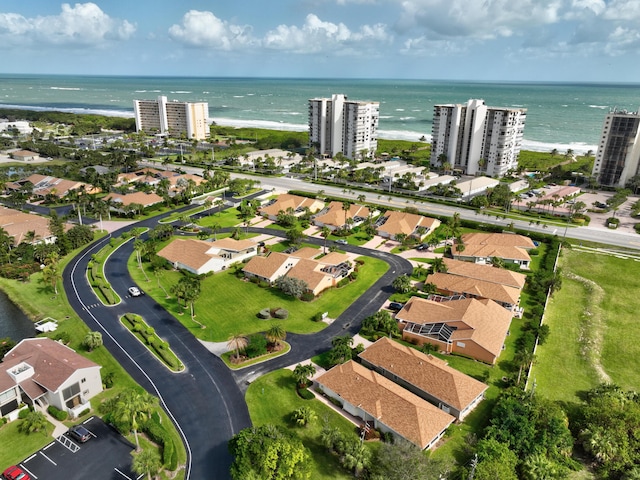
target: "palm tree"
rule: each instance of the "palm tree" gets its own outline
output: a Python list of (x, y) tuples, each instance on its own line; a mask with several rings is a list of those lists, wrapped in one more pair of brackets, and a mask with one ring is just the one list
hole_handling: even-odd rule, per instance
[(96, 331), (91, 331), (86, 334), (82, 342), (84, 346), (88, 348), (90, 352), (99, 347), (103, 345), (103, 341), (102, 334)]
[(30, 411), (24, 419), (23, 418), (18, 426), (18, 430), (23, 433), (29, 434), (41, 431), (45, 431), (44, 432), (46, 436), (46, 429), (49, 424), (45, 416), (42, 412), (38, 411)]
[(366, 196), (364, 194), (360, 194), (357, 198), (360, 203), (364, 203), (366, 199)]
[(317, 419), (317, 415), (314, 410), (307, 406), (303, 406), (295, 410), (292, 414), (292, 418), (295, 423), (299, 426), (308, 426), (308, 424)]
[(344, 225), (348, 224), (347, 223), (347, 218), (348, 212), (349, 212), (351, 207), (351, 203), (349, 202), (343, 202), (342, 205), (342, 209), (344, 212), (344, 216), (345, 220), (344, 221)]
[(324, 239), (324, 252), (326, 255), (326, 249), (327, 239), (330, 234), (331, 234), (331, 230), (328, 226), (324, 225), (321, 228), (321, 235)]
[(44, 282), (51, 284), (55, 295), (58, 295), (57, 286), (58, 281), (61, 277), (61, 275), (57, 263), (50, 263), (43, 268), (42, 273)]
[(150, 480), (158, 474), (162, 466), (162, 463), (159, 454), (155, 451), (151, 449), (146, 449), (133, 456), (132, 467), (135, 473), (139, 475), (146, 475), (148, 480)]
[(134, 249), (136, 253), (137, 260), (139, 269), (143, 272), (144, 275), (147, 282), (149, 281), (149, 279), (146, 274), (142, 265), (142, 252), (144, 248), (144, 244), (145, 242), (139, 239), (135, 239), (137, 240), (134, 240)]
[(447, 271), (447, 267), (442, 257), (438, 257), (434, 259), (434, 260), (431, 264), (433, 273), (439, 272), (442, 273), (446, 273)]
[(156, 399), (145, 391), (141, 392), (131, 389), (120, 394), (115, 404), (113, 415), (118, 421), (125, 422), (129, 422), (135, 437), (136, 443), (136, 451), (140, 451), (138, 435), (138, 429), (140, 425), (148, 419), (152, 412), (155, 404)]
[(293, 371), (293, 375), (299, 387), (303, 387), (307, 385), (310, 377), (311, 377), (316, 373), (316, 369), (313, 364), (309, 363), (305, 364), (297, 364)]
[(235, 355), (236, 360), (239, 360), (239, 354), (240, 350), (244, 350), (248, 344), (248, 340), (246, 336), (239, 334), (232, 334), (228, 339), (227, 347), (235, 349), (236, 354)]
[(272, 325), (267, 331), (265, 335), (268, 341), (273, 344), (277, 347), (280, 345), (280, 341), (283, 341), (286, 337), (286, 331), (280, 323)]

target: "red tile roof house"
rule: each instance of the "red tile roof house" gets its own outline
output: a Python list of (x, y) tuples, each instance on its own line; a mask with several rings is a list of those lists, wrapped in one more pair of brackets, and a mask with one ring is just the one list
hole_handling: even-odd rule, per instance
[(337, 366), (315, 379), (323, 393), (341, 403), (344, 410), (383, 431), (392, 433), (396, 437), (403, 438), (422, 449), (430, 449), (441, 439), (448, 427), (454, 422), (455, 418), (385, 377), (351, 360), (346, 363)]
[(316, 215), (313, 220), (314, 225), (321, 227), (326, 226), (332, 230), (348, 227), (347, 219), (353, 219), (353, 226), (359, 225), (373, 213), (367, 207), (356, 204), (351, 204), (348, 211), (343, 210), (343, 202), (334, 201), (330, 203), (329, 207), (323, 210)]
[[(433, 231), (442, 223), (438, 220), (411, 213), (396, 211), (388, 211), (382, 218), (377, 221), (378, 227), (377, 226), (378, 233), (381, 237), (393, 239), (399, 233), (415, 237), (420, 241), (426, 235)], [(424, 228), (424, 232), (420, 233), (420, 227)]]
[(125, 213), (122, 207), (134, 204), (138, 204), (145, 208), (158, 204), (163, 202), (163, 198), (155, 193), (135, 192), (136, 193), (122, 194), (111, 193), (105, 196), (104, 200), (111, 200), (115, 206), (110, 207), (112, 211), (117, 211)]
[(313, 213), (317, 212), (324, 208), (324, 202), (320, 200), (294, 195), (288, 193), (279, 195), (277, 198), (260, 207), (259, 211), (261, 215), (273, 221), (277, 221), (277, 216), (280, 211), (287, 212), (288, 209), (292, 209), (295, 215), (299, 216), (303, 214), (305, 208), (308, 208)]
[(59, 198), (63, 197), (73, 190), (80, 190), (84, 189), (84, 193), (98, 193), (100, 190), (86, 183), (78, 181), (63, 179), (55, 177), (38, 174), (33, 174), (28, 177), (16, 182), (10, 182), (5, 185), (6, 190), (19, 190), (26, 182), (30, 182), (33, 186), (33, 196), (43, 198), (50, 194)]
[(336, 286), (338, 282), (350, 274), (353, 268), (348, 255), (336, 252), (332, 252), (316, 260), (314, 257), (322, 254), (319, 250), (307, 247), (290, 254), (286, 254), (278, 252), (272, 252), (265, 256), (257, 256), (252, 258), (243, 269), (245, 276), (249, 278), (253, 277), (272, 284), (280, 277), (285, 275), (305, 281), (310, 292), (317, 295), (328, 288)]
[(74, 418), (87, 409), (91, 408), (90, 399), (102, 391), (102, 382), (100, 374), (100, 366), (80, 355), (68, 347), (48, 338), (32, 338), (23, 340), (5, 355), (0, 366), (0, 414), (11, 419), (16, 419), (20, 403), (35, 404), (45, 409), (50, 405), (67, 412)]
[(381, 338), (359, 355), (363, 365), (375, 371), (455, 417), (460, 421), (467, 415), (483, 400), (487, 385), (466, 375), (451, 367), (443, 360), (403, 345), (386, 337)]
[(176, 268), (186, 270), (197, 275), (225, 270), (233, 263), (241, 262), (257, 254), (257, 244), (252, 240), (236, 240), (229, 237), (212, 242), (193, 239), (176, 239), (159, 251), (157, 255), (167, 260)]
[(495, 364), (502, 350), (512, 318), (512, 313), (495, 302), (487, 299), (478, 300), (471, 298), (438, 302), (413, 296), (396, 315), (404, 340), (419, 345), (430, 343), (443, 352), (461, 354), (489, 364)]
[(497, 233), (471, 233), (462, 235), (461, 239), (464, 246), (464, 250), (459, 252), (456, 248), (457, 241), (452, 248), (452, 255), (454, 259), (483, 264), (491, 263), (493, 258), (499, 258), (506, 262), (517, 264), (524, 269), (529, 269), (531, 259), (527, 251), (535, 247), (535, 245), (531, 239), (525, 236), (513, 234)]

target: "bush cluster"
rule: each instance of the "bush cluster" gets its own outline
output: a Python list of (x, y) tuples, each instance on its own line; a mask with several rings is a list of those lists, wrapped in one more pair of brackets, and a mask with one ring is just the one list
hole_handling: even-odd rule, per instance
[(69, 414), (65, 411), (60, 410), (56, 407), (52, 405), (48, 405), (47, 411), (51, 416), (60, 421), (63, 421), (67, 419), (68, 415)]
[(300, 397), (306, 400), (310, 400), (315, 398), (315, 395), (305, 387), (301, 388), (297, 388), (297, 392)]
[(143, 430), (149, 437), (154, 442), (160, 445), (163, 449), (162, 456), (163, 463), (167, 469), (174, 471), (176, 470), (178, 461), (177, 456), (177, 450), (173, 441), (165, 429), (153, 415), (144, 425)]
[(180, 362), (174, 354), (170, 350), (167, 343), (162, 341), (155, 333), (155, 330), (147, 325), (140, 317), (133, 315), (125, 315), (123, 318), (128, 324), (133, 331), (138, 333), (144, 340), (147, 345), (161, 358), (164, 363), (174, 370), (178, 370), (181, 366)]

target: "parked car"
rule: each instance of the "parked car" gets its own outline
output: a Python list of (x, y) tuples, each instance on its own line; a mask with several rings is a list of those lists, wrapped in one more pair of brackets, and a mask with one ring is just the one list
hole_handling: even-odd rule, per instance
[(401, 310), (404, 306), (404, 304), (399, 302), (391, 302), (388, 307), (391, 310), (397, 312)]
[(84, 426), (80, 425), (75, 425), (70, 428), (68, 434), (80, 443), (84, 443), (90, 439), (92, 435)]
[(347, 240), (343, 239), (339, 239), (335, 241), (337, 244), (346, 245), (348, 244)]
[(421, 244), (416, 247), (416, 250), (421, 251), (428, 250), (429, 247), (428, 244)]
[(10, 466), (3, 473), (1, 477), (7, 480), (31, 480), (31, 477), (21, 468), (17, 466)]
[(141, 295), (142, 293), (139, 289), (138, 287), (133, 286), (128, 289), (129, 294), (133, 297), (136, 297)]

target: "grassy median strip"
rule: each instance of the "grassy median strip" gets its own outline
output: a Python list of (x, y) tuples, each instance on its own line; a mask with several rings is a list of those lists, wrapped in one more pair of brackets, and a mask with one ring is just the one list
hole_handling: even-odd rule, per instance
[(163, 341), (155, 332), (155, 330), (146, 323), (140, 315), (129, 313), (120, 317), (120, 321), (131, 333), (147, 347), (149, 351), (153, 354), (172, 371), (179, 372), (184, 370), (184, 366), (175, 354), (170, 348), (168, 342)]
[(108, 259), (109, 255), (130, 238), (130, 236), (124, 235), (118, 238), (114, 238), (110, 239), (109, 243), (92, 256), (92, 260), (88, 263), (87, 278), (94, 292), (100, 301), (106, 305), (114, 305), (120, 302), (120, 298), (105, 279), (103, 269), (105, 261)]

